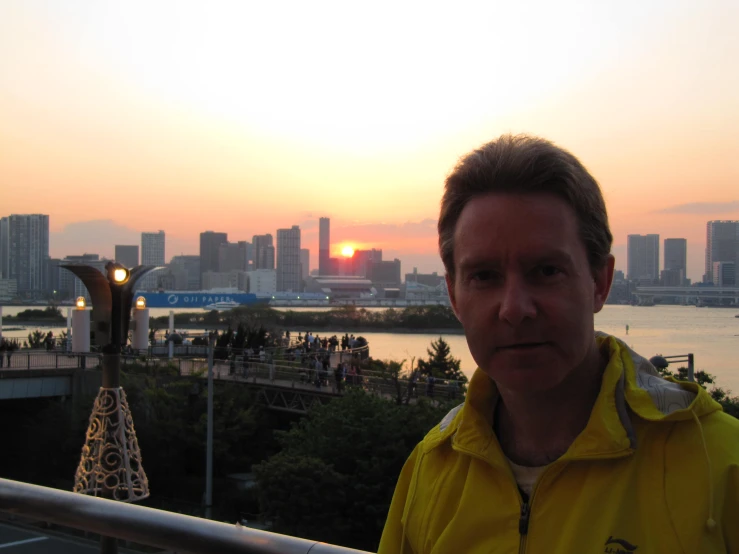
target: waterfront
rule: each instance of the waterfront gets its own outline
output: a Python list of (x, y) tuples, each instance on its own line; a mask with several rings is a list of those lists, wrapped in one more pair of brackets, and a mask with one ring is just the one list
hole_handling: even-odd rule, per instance
[[(601, 313), (596, 315), (596, 328), (621, 338), (636, 351), (648, 358), (656, 354), (671, 355), (694, 353), (696, 362), (696, 370), (705, 370), (717, 376), (719, 385), (739, 393), (739, 318), (734, 317), (739, 309), (699, 308), (691, 306), (669, 306), (643, 307), (607, 305)], [(370, 332), (356, 332), (369, 340), (372, 356), (376, 358), (398, 360), (425, 357), (427, 347), (439, 334)], [(450, 333), (442, 335), (450, 344), (453, 355), (461, 359), (464, 372), (470, 376), (476, 366), (469, 352), (463, 335)], [(25, 330), (3, 332), (5, 337), (25, 338), (32, 327)], [(3, 308), (3, 316), (14, 315), (27, 308), (15, 306)], [(169, 309), (151, 309), (151, 316), (156, 317), (169, 314)], [(52, 328), (57, 335), (64, 328)], [(629, 325), (629, 335), (625, 334), (625, 325)], [(321, 329), (315, 329), (316, 334), (323, 335)], [(181, 313), (189, 310), (174, 310)], [(335, 332), (325, 332), (330, 335)]]

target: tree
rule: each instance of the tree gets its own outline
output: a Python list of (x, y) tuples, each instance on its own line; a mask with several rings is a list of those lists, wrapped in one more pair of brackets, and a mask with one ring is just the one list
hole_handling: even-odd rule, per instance
[(467, 378), (462, 372), (460, 368), (460, 360), (451, 356), (449, 344), (441, 336), (436, 341), (432, 341), (431, 345), (427, 350), (428, 360), (419, 359), (418, 364), (418, 368), (422, 374), (429, 376), (432, 375), (437, 378), (459, 381), (462, 383), (467, 383)]
[(327, 404), (315, 407), (288, 432), (279, 433), (278, 440), (283, 446), (282, 452), (255, 466), (262, 514), (276, 532), (298, 534), (306, 538), (375, 551), (382, 531), (397, 477), (408, 455), (429, 429), (439, 422), (447, 411), (423, 399), (409, 406), (401, 406), (356, 388)]

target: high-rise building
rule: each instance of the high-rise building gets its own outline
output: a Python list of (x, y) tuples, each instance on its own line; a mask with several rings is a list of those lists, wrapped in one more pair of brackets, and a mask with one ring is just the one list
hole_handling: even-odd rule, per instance
[(290, 292), (300, 292), (302, 288), (302, 279), (300, 259), (301, 239), (301, 234), (299, 226), (295, 225), (290, 229), (277, 229), (277, 261), (276, 265), (277, 283), (277, 290), (281, 292), (285, 291)]
[(9, 217), (2, 217), (0, 220), (0, 279), (9, 279), (9, 274), (10, 268), (9, 264), (10, 242)]
[(246, 271), (248, 268), (248, 264), (251, 247), (251, 243), (244, 241), (240, 241), (236, 243), (225, 242), (219, 246), (219, 258), (218, 262), (219, 272), (240, 271)]
[(177, 272), (176, 275), (180, 272), (184, 273), (185, 279), (185, 283), (184, 290), (198, 290), (201, 285), (200, 257), (196, 255), (180, 255), (178, 256), (173, 256), (169, 264), (171, 268)]
[(330, 219), (327, 217), (320, 217), (319, 222), (319, 275), (331, 275), (330, 258)]
[(719, 261), (721, 262), (714, 262), (712, 267), (713, 285), (721, 287), (736, 287), (736, 266), (735, 262)]
[(664, 240), (664, 252), (663, 269), (661, 273), (661, 281), (663, 286), (684, 286), (687, 272), (687, 240), (683, 238), (669, 238)]
[(117, 262), (128, 268), (132, 268), (139, 265), (139, 245), (115, 245), (115, 255), (114, 257)]
[(730, 221), (726, 220), (714, 220), (707, 223), (706, 260), (705, 269), (706, 273), (704, 277), (705, 282), (715, 282), (713, 274), (714, 262), (733, 262), (739, 266), (739, 221), (734, 220)]
[(639, 281), (644, 284), (655, 284), (659, 278), (659, 234), (648, 234), (646, 235), (628, 235), (627, 248), (627, 279), (635, 281)]
[(300, 252), (301, 270), (301, 276), (304, 281), (309, 275), (310, 255), (309, 249), (305, 248), (301, 248)]
[[(141, 236), (142, 243), (141, 246), (141, 265), (165, 266), (165, 232), (161, 230), (155, 233), (153, 232), (143, 232)], [(143, 277), (137, 286), (141, 290), (156, 290), (158, 287), (157, 271), (152, 271)]]
[(273, 241), (273, 237), (270, 233), (263, 235), (254, 235), (252, 241), (252, 247), (254, 259), (254, 269), (275, 269), (275, 249)]
[(32, 214), (30, 215), (10, 215), (7, 224), (7, 243), (8, 247), (7, 264), (8, 279), (15, 279), (19, 296), (38, 296), (44, 293), (46, 289), (49, 252), (49, 215)]
[(228, 242), (227, 233), (219, 232), (207, 231), (200, 234), (200, 249), (199, 253), (200, 261), (200, 288), (203, 285), (202, 276), (206, 271), (219, 272), (219, 251), (220, 245)]
[[(70, 298), (85, 297), (87, 301), (90, 301), (90, 295), (82, 281), (67, 269), (60, 268), (59, 275), (59, 287), (61, 298)], [(93, 267), (105, 275), (105, 265), (109, 261), (103, 258), (102, 261), (98, 254), (84, 254), (82, 255), (70, 255), (61, 260), (61, 265), (81, 264)]]
[(277, 292), (276, 279), (276, 270), (260, 269), (247, 272), (248, 283), (247, 292), (262, 296), (272, 294)]
[(369, 269), (372, 263), (382, 262), (382, 249), (371, 249), (369, 250), (356, 250), (353, 255), (353, 275), (358, 276), (365, 277), (368, 275)]
[(392, 261), (383, 261), (370, 263), (367, 278), (371, 280), (373, 285), (384, 288), (393, 287), (399, 287), (401, 284), (401, 263), (399, 259), (395, 259)]

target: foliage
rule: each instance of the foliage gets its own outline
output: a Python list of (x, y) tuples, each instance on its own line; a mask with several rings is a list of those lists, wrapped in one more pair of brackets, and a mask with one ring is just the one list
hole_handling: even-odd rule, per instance
[(315, 407), (288, 432), (279, 434), (278, 439), (284, 448), (280, 453), (254, 467), (258, 482), (260, 505), (264, 517), (273, 523), (273, 531), (299, 535), (308, 538), (374, 551), (378, 544), (397, 477), (408, 455), (429, 429), (446, 414), (446, 407), (440, 408), (422, 398), (415, 404), (400, 406), (357, 388), (325, 405)]
[(11, 316), (6, 316), (5, 319), (12, 321), (37, 321), (41, 320), (54, 322), (59, 321), (65, 321), (65, 318), (59, 309), (53, 306), (49, 306), (44, 309), (28, 309), (20, 311), (15, 317)]
[(460, 368), (460, 360), (452, 356), (449, 344), (441, 337), (435, 341), (433, 341), (427, 351), (428, 357), (427, 361), (422, 359), (418, 361), (418, 367), (421, 373), (425, 375), (432, 375), (437, 378), (459, 381), (463, 383), (467, 383), (467, 379)]
[[(328, 310), (314, 311), (283, 311), (274, 309), (266, 305), (240, 306), (228, 311), (220, 312), (215, 310), (205, 313), (201, 312), (181, 313), (175, 314), (175, 325), (195, 325), (211, 326), (222, 325), (236, 327), (241, 323), (247, 328), (264, 328), (270, 333), (280, 328), (315, 330), (326, 329), (337, 329), (343, 332), (352, 332), (358, 329), (374, 330), (405, 329), (413, 330), (448, 329), (462, 330), (461, 326), (451, 308), (439, 305), (407, 307), (403, 309), (371, 310), (354, 306), (343, 306)], [(168, 316), (163, 316), (158, 318), (152, 318), (152, 324), (167, 326)]]
[(12, 352), (19, 349), (20, 345), (17, 339), (10, 339), (2, 338), (0, 341), (0, 352)]
[(37, 329), (32, 332), (28, 334), (27, 340), (24, 344), (24, 348), (38, 349), (44, 347), (44, 342), (47, 334)]

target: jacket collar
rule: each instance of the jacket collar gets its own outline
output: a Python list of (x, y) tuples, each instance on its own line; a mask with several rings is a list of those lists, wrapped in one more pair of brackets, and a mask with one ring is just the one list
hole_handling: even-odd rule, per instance
[[(586, 426), (561, 459), (585, 459), (619, 457), (630, 453), (637, 446), (630, 414), (651, 421), (672, 421), (692, 418), (691, 411), (700, 416), (722, 408), (699, 385), (662, 378), (651, 364), (613, 336), (596, 332), (596, 340), (599, 346), (608, 350), (609, 360), (604, 372), (600, 391)], [(505, 458), (493, 430), (493, 413), (499, 394), (494, 382), (478, 368), (470, 381), (465, 402), (450, 412), (435, 430), (428, 435), (424, 442), (424, 449), (428, 451), (448, 439), (453, 439), (454, 448), (485, 459), (494, 465), (506, 465)]]

